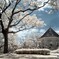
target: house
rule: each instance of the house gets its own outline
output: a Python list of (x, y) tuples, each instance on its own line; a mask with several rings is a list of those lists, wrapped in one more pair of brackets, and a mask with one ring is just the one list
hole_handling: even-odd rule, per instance
[(59, 46), (59, 36), (51, 27), (40, 37), (39, 42), (39, 48), (47, 48), (53, 50), (58, 48)]

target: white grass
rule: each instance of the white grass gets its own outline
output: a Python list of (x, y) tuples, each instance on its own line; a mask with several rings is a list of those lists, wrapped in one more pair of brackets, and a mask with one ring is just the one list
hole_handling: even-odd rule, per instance
[[(49, 55), (45, 55), (33, 54), (17, 54), (13, 53), (3, 54), (0, 55), (0, 59), (59, 59), (59, 53), (56, 53), (51, 51), (51, 54)], [(59, 51), (58, 48), (57, 50)], [(55, 50), (54, 49), (54, 51), (55, 51)]]
[(10, 53), (8, 54), (4, 54), (0, 55), (0, 59), (57, 59), (57, 56), (51, 55), (40, 55), (28, 54), (20, 54)]

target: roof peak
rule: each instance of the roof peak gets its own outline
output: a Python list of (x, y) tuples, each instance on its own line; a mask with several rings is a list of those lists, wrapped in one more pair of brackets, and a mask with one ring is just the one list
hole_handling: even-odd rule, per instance
[(59, 36), (51, 27), (40, 37), (59, 37)]
[(54, 29), (51, 27), (47, 28), (50, 29)]
[(55, 32), (51, 27), (50, 28), (49, 27), (47, 31), (51, 31), (50, 32), (54, 31)]

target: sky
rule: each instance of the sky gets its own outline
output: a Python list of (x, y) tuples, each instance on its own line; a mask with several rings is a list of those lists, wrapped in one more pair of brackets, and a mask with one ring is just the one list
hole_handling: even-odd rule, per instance
[[(59, 11), (57, 10), (51, 9), (53, 8), (50, 6), (47, 5), (49, 4), (45, 5), (46, 6), (42, 8), (37, 10), (38, 11), (33, 12), (32, 16), (33, 14), (37, 14), (36, 15), (38, 19), (40, 18), (45, 22), (46, 26), (41, 27), (37, 28), (35, 28), (27, 30), (21, 31), (18, 33), (17, 34), (18, 42), (20, 38), (21, 42), (25, 39), (27, 38), (25, 37), (31, 37), (33, 34), (34, 36), (38, 35), (39, 37), (44, 34), (49, 27), (53, 28), (58, 34), (59, 32)], [(43, 3), (44, 1), (44, 0), (41, 0)], [(6, 0), (7, 2), (8, 4), (8, 0)], [(41, 1), (40, 0), (36, 0), (39, 1)], [(46, 2), (48, 0), (45, 0)], [(53, 12), (51, 11), (53, 10)], [(22, 39), (23, 39), (23, 40), (22, 41)]]
[[(59, 11), (58, 10), (54, 10), (52, 13), (53, 8), (52, 10), (51, 6), (46, 5), (46, 6), (34, 12), (33, 14), (37, 14), (35, 15), (39, 18), (41, 18), (45, 23), (47, 25), (42, 27), (31, 29), (32, 30), (22, 31), (18, 33), (18, 37), (21, 41), (22, 42), (23, 42), (25, 38), (29, 36), (30, 37), (32, 37), (30, 36), (35, 34), (39, 36), (39, 37), (43, 35), (49, 27), (53, 28), (59, 35)], [(22, 41), (22, 39), (23, 39), (23, 40)]]
[[(50, 7), (46, 6), (46, 7), (42, 9), (35, 12), (33, 13), (36, 13), (37, 17), (40, 18), (45, 22), (46, 26), (44, 26), (44, 28), (48, 28), (51, 27), (56, 30), (59, 30), (59, 11), (58, 10), (54, 10)], [(52, 10), (53, 10), (53, 11), (52, 12)]]

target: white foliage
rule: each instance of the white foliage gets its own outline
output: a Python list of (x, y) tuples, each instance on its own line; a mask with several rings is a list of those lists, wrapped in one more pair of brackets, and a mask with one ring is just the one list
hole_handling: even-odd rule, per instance
[[(30, 26), (40, 27), (41, 26), (44, 25), (44, 21), (41, 20), (41, 19), (38, 19), (36, 15), (29, 15), (23, 19), (23, 21), (22, 22)], [(5, 28), (7, 28), (9, 21), (7, 17), (10, 17), (11, 16), (11, 12), (13, 8), (10, 8), (6, 10), (6, 14), (4, 14), (2, 16), (3, 23)], [(22, 17), (29, 13), (29, 12), (27, 11), (23, 13), (23, 12), (20, 12), (20, 13), (16, 14), (13, 16), (14, 21), (12, 22), (12, 24), (16, 23), (19, 20), (24, 17)], [(36, 5), (39, 6), (40, 3), (39, 3), (40, 1), (38, 2), (37, 0), (23, 0), (23, 1), (25, 4), (28, 4), (29, 1), (29, 4), (30, 4), (29, 6), (33, 6), (34, 7)], [(22, 7), (20, 5), (19, 8), (16, 8), (15, 13), (16, 11), (22, 10)], [(9, 1), (11, 1), (11, 0), (6, 0), (6, 1), (8, 3)], [(13, 2), (14, 0), (12, 0)], [(22, 2), (22, 0), (21, 1)]]
[(29, 25), (39, 27), (43, 25), (44, 25), (44, 20), (43, 22), (40, 18), (39, 20), (35, 14), (34, 15), (30, 16), (32, 15), (28, 15), (23, 21), (23, 22), (28, 24)]
[[(29, 12), (27, 11), (26, 12), (20, 12), (18, 14), (15, 15), (13, 15), (13, 17), (10, 16), (13, 14), (11, 13), (14, 6), (15, 6), (15, 3), (12, 3), (12, 1), (16, 1), (16, 0), (6, 0), (6, 3), (9, 4), (9, 2), (11, 2), (11, 6), (6, 10), (5, 13), (2, 14), (2, 21), (3, 21), (4, 28), (7, 28), (8, 25), (10, 20), (12, 20), (12, 18), (13, 18), (13, 22), (10, 24), (11, 25), (11, 24), (15, 24), (15, 22), (16, 22), (22, 18), (23, 18), (24, 15), (28, 14)], [(34, 15), (29, 15), (23, 19), (22, 20), (19, 24), (21, 23), (20, 27), (22, 26), (22, 24), (26, 24), (26, 25), (29, 25), (27, 27), (29, 26), (39, 27), (45, 24), (44, 21), (42, 21), (42, 20), (37, 18), (37, 16), (34, 14)], [(19, 7), (18, 7), (18, 4), (14, 12), (19, 10), (25, 10), (25, 9), (32, 7), (32, 8), (36, 8), (41, 5), (40, 3), (41, 1), (38, 2), (37, 0), (21, 0), (20, 4), (22, 2), (22, 7), (21, 4), (19, 5)], [(11, 39), (16, 39), (13, 37), (13, 35), (9, 35), (9, 39), (10, 39), (10, 41), (9, 41), (11, 44), (14, 44), (14, 43), (16, 44), (14, 40), (11, 40)], [(0, 0), (0, 3), (1, 3), (1, 7), (3, 7), (5, 2), (3, 0)], [(28, 42), (30, 43), (31, 41)], [(16, 26), (19, 27), (19, 26)], [(11, 6), (13, 6), (11, 7)], [(5, 13), (7, 13), (5, 14)], [(3, 1), (3, 2), (2, 1)], [(23, 2), (24, 2), (24, 3)], [(18, 8), (17, 7), (18, 7)], [(9, 18), (10, 17), (10, 18)], [(9, 18), (9, 19), (8, 19)], [(11, 19), (10, 18), (11, 18)], [(25, 27), (25, 26), (24, 26)]]

